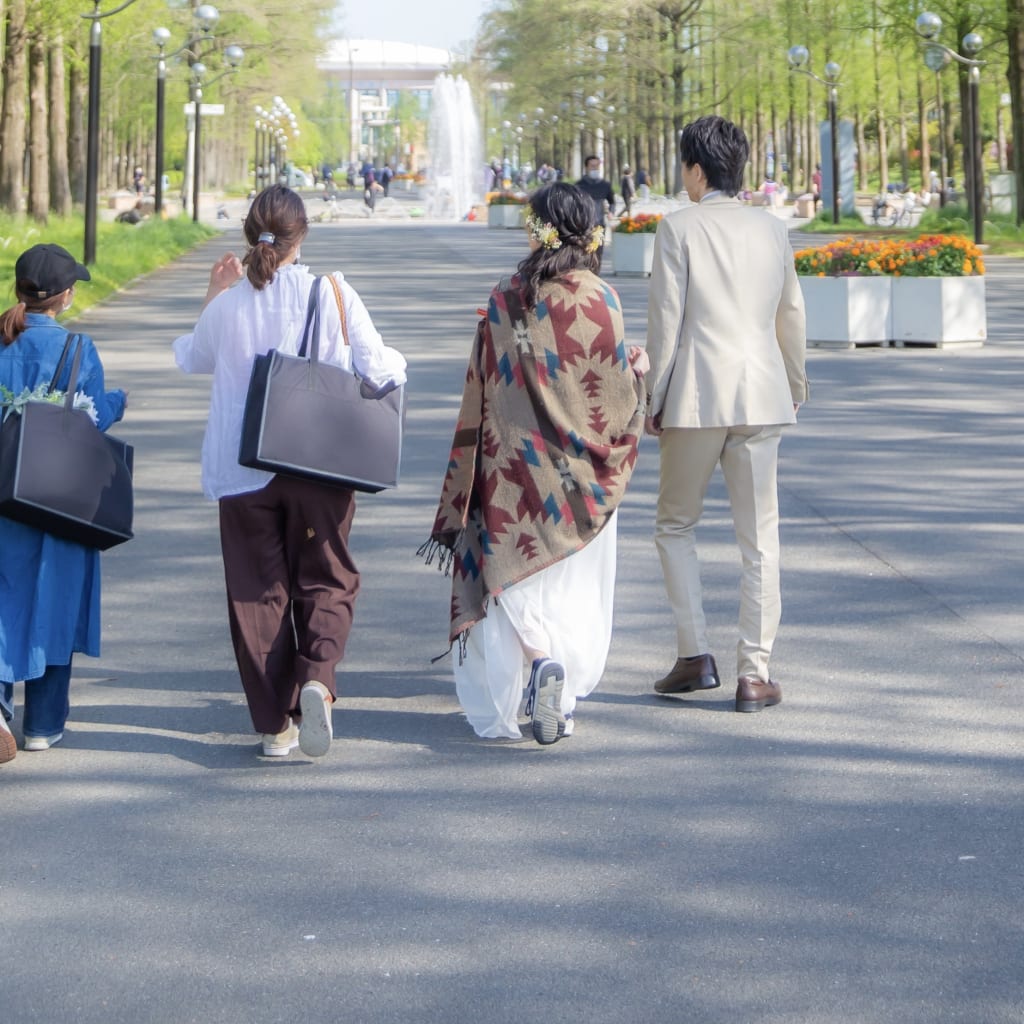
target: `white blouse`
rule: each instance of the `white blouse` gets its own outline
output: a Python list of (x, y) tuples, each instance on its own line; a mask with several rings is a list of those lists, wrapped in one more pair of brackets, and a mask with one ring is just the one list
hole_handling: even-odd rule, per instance
[[(258, 292), (246, 278), (213, 299), (203, 311), (193, 331), (174, 340), (173, 346), (176, 363), (185, 373), (213, 373), (209, 416), (200, 459), (204, 494), (212, 500), (261, 489), (273, 478), (271, 473), (237, 464), (243, 414), (254, 358), (272, 349), (291, 355), (298, 354), (313, 275), (304, 265), (290, 264), (279, 268), (270, 284)], [(336, 272), (345, 308), (350, 346), (345, 346), (334, 292), (327, 282), (320, 282), (320, 322), (319, 359), (353, 370), (377, 388), (406, 382), (406, 361), (400, 352), (384, 344), (357, 292)]]

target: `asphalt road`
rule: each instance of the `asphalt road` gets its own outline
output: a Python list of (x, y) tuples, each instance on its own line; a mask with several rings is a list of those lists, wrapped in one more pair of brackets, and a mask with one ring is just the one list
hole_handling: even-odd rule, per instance
[[(77, 661), (65, 743), (0, 767), (0, 905), (6, 941), (0, 977), (0, 1019), (5, 1023), (185, 1024), (580, 1021), (592, 1024), (1019, 1024), (1024, 1017), (1021, 596), (1024, 352), (1020, 264), (990, 261), (990, 342), (984, 349), (811, 351), (812, 399), (782, 445), (784, 621), (773, 663), (786, 703), (756, 716), (731, 713), (731, 686), (695, 699), (655, 698), (649, 685), (676, 657), (651, 534), (658, 459), (648, 438), (621, 515), (616, 630), (604, 683), (579, 710), (576, 735), (553, 747), (479, 742), (459, 716), (447, 662), (430, 662), (445, 646), (448, 581), (414, 557), (430, 528), (479, 303), (524, 253), (521, 233), (386, 219), (313, 225), (302, 256), (316, 271), (343, 268), (386, 336), (411, 362), (408, 438), (400, 489), (360, 499), (353, 539), (364, 581), (335, 711), (336, 742), (324, 760), (259, 758), (229, 649), (214, 507), (200, 496), (198, 460), (210, 381), (177, 374), (168, 346), (196, 317), (210, 262), (241, 237), (237, 229), (93, 310), (79, 324), (97, 338), (111, 384), (132, 392), (121, 434), (137, 446), (137, 539), (105, 555), (103, 657)], [(714, 650), (722, 666), (732, 661), (738, 568), (723, 485), (715, 478), (700, 539)], [(646, 280), (617, 279), (632, 340), (643, 340)]]

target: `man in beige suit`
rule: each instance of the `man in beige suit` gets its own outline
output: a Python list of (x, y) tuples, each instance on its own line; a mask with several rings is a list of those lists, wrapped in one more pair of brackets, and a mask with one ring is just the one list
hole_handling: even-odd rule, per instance
[(736, 198), (750, 150), (743, 130), (722, 118), (710, 115), (685, 126), (680, 137), (683, 183), (693, 205), (664, 217), (657, 232), (649, 295), (647, 350), (652, 365), (647, 377), (647, 431), (660, 439), (660, 484), (655, 533), (669, 600), (677, 623), (678, 659), (669, 673), (654, 684), (658, 693), (686, 693), (720, 686), (717, 668), (709, 649), (694, 531), (701, 515), (707, 486), (717, 464), (722, 466), (743, 564), (740, 600), (736, 711), (756, 711), (781, 702), (781, 688), (769, 676), (769, 661), (780, 618), (777, 464), (782, 425), (795, 422), (797, 408), (807, 397), (804, 306), (785, 225), (765, 210), (745, 208)]

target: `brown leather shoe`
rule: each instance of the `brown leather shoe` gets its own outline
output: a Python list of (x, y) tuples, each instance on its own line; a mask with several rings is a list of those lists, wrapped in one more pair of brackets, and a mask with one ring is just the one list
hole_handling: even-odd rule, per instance
[(655, 682), (654, 687), (655, 691), (662, 694), (681, 693), (717, 688), (721, 685), (714, 659), (709, 653), (689, 658), (678, 658), (672, 670), (663, 678)]
[(757, 712), (766, 707), (777, 705), (782, 701), (781, 687), (773, 681), (765, 682), (756, 677), (739, 677), (735, 701), (735, 711), (740, 712)]

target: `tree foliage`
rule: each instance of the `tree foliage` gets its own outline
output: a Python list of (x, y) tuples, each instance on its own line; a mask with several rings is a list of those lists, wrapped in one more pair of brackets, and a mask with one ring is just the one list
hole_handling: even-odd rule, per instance
[[(211, 39), (198, 39), (192, 24), (192, 4), (179, 9), (163, 0), (136, 0), (121, 12), (100, 20), (102, 63), (99, 136), (101, 189), (128, 186), (135, 165), (152, 168), (156, 111), (157, 48), (151, 32), (160, 25), (171, 30), (166, 93), (166, 170), (181, 168), (185, 149), (185, 105), (190, 99), (190, 66), (200, 59), (208, 68), (204, 102), (225, 104), (225, 117), (204, 121), (204, 134), (210, 157), (204, 162), (222, 183), (246, 181), (255, 107), (281, 94), (297, 113), (304, 99), (318, 96), (320, 85), (310, 69), (323, 45), (323, 33), (338, 7), (332, 0), (272, 0), (233, 7), (228, 0), (218, 5), (222, 16)], [(0, 208), (12, 212), (27, 210), (37, 219), (45, 219), (48, 210), (66, 214), (71, 195), (80, 201), (84, 191), (85, 110), (91, 21), (82, 15), (92, 13), (90, 0), (7, 0), (0, 4), (4, 41), (0, 86)], [(237, 73), (220, 77), (224, 47), (233, 44), (243, 46), (246, 59)], [(108, 0), (100, 9), (116, 10), (121, 0)]]
[[(937, 78), (921, 63), (922, 45), (915, 32), (915, 17), (927, 7), (943, 18), (942, 42), (956, 50), (966, 32), (979, 31), (985, 41), (980, 108), (987, 157), (1002, 128), (1001, 98), (1009, 91), (1015, 119), (1024, 120), (1021, 94), (1024, 0), (829, 0), (501, 0), (487, 17), (477, 50), (491, 61), (492, 79), (508, 85), (491, 93), (487, 116), (494, 140), (501, 137), (501, 125), (543, 107), (557, 163), (570, 171), (583, 148), (601, 145), (610, 175), (625, 163), (650, 168), (664, 189), (675, 188), (674, 139), (683, 122), (715, 111), (743, 125), (754, 147), (748, 179), (755, 185), (767, 174), (783, 177), (797, 191), (807, 190), (819, 153), (818, 126), (825, 116), (827, 89), (812, 78), (789, 72), (785, 54), (794, 43), (809, 47), (812, 71), (821, 78), (829, 60), (841, 65), (838, 114), (854, 124), (860, 188), (899, 180), (918, 185), (926, 182), (942, 148), (948, 149), (950, 174), (962, 181), (966, 154), (956, 151), (967, 90), (967, 72), (954, 62)], [(948, 137), (938, 138), (939, 106)], [(1016, 52), (1016, 78), (1005, 72)], [(1011, 132), (1016, 146), (1024, 144), (1021, 131)]]

